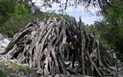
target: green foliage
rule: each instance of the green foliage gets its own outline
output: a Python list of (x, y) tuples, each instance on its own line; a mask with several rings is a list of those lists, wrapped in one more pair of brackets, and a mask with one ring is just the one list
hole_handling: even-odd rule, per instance
[(85, 25), (85, 29), (88, 34), (92, 34), (93, 35), (97, 38), (97, 36), (103, 46), (107, 49), (110, 50), (111, 48), (111, 44), (110, 46), (108, 42), (107, 44), (107, 39), (106, 41), (105, 36), (108, 36), (106, 35), (108, 32), (109, 26), (107, 26), (103, 23), (106, 23), (104, 21), (100, 22), (97, 22), (96, 20), (95, 24), (91, 25), (87, 26), (89, 25)]
[(29, 14), (30, 10), (30, 9), (27, 8), (26, 5), (22, 4), (16, 4), (15, 8), (14, 9), (14, 13), (17, 15), (25, 15)]
[(120, 2), (115, 3), (115, 0), (112, 2), (110, 3), (114, 6), (112, 7), (108, 6), (104, 7), (104, 8), (106, 12), (104, 15), (105, 19), (108, 23), (108, 24), (112, 24), (117, 25), (123, 24), (122, 20), (123, 22), (123, 8), (122, 4), (123, 6), (123, 1), (118, 1)]
[[(4, 25), (0, 27), (0, 33), (1, 33), (6, 36), (11, 37), (13, 37), (15, 33), (16, 33), (28, 23), (34, 21), (36, 21), (38, 19), (47, 19), (53, 14), (47, 13), (43, 13), (31, 14), (32, 13), (28, 14), (22, 15), (24, 14), (20, 15), (15, 15), (11, 16), (11, 17), (7, 22), (3, 24)], [(60, 15), (56, 14), (53, 16), (56, 16), (57, 20), (60, 20), (63, 16), (64, 15)], [(67, 16), (64, 17), (67, 18)]]
[(22, 3), (16, 3), (16, 5), (14, 7), (13, 14), (12, 12), (11, 16), (5, 23), (1, 24), (0, 29), (0, 33), (1, 33), (6, 36), (9, 37), (13, 37), (15, 33), (16, 33), (23, 27), (28, 23), (34, 21), (36, 21), (38, 19), (47, 19), (51, 16), (54, 16), (58, 19), (56, 20), (60, 20), (61, 18), (65, 18), (69, 17), (66, 15), (51, 13), (47, 13), (39, 12), (35, 12), (34, 15), (31, 11), (31, 10), (26, 4)]
[(123, 61), (123, 42), (122, 44), (123, 38), (123, 5), (122, 7), (123, 3), (121, 0), (119, 3), (118, 1), (117, 5), (115, 2), (111, 2), (111, 3), (113, 6), (114, 7), (110, 7), (108, 6), (104, 7), (106, 13), (103, 13), (104, 18), (103, 21), (99, 22), (94, 22), (96, 23), (92, 26), (95, 28), (96, 34), (100, 34), (101, 41), (104, 43), (105, 43), (106, 46), (111, 46), (106, 48), (110, 49), (114, 49), (116, 53), (118, 58), (122, 61)]
[(114, 25), (112, 24), (113, 25), (109, 24), (105, 24), (108, 22), (96, 22), (94, 26), (95, 26), (97, 32), (96, 33), (96, 34), (100, 34), (101, 43), (102, 41), (103, 43), (107, 49), (112, 49), (113, 48), (114, 49), (116, 53), (118, 58), (122, 61), (123, 61), (123, 52), (122, 54), (123, 46), (122, 42), (123, 38), (123, 26)]
[(123, 5), (122, 7), (123, 3), (122, 1), (120, 1), (116, 4), (115, 2), (112, 2), (112, 5), (114, 5), (114, 7), (107, 7), (106, 10), (107, 13), (104, 15), (105, 19), (105, 21), (107, 24), (106, 25), (108, 26), (109, 30), (106, 31), (108, 32), (104, 35), (106, 40), (108, 41), (108, 43), (112, 44), (114, 49), (115, 49), (117, 56), (122, 62), (123, 60), (123, 45), (122, 40), (123, 42)]
[(0, 0), (0, 24), (2, 24), (6, 22), (9, 18), (13, 12), (14, 11), (15, 1), (16, 0)]
[(94, 34), (95, 32), (95, 27), (92, 25), (88, 26), (90, 25), (85, 25), (85, 29), (88, 34)]
[(31, 14), (30, 10), (27, 8), (26, 7), (24, 4), (15, 3), (17, 4), (14, 6), (13, 14), (12, 12), (10, 19), (9, 17), (8, 19), (5, 23), (1, 24), (0, 29), (0, 33), (2, 33), (10, 37), (11, 37), (18, 31), (19, 31), (20, 28), (24, 26), (21, 25), (25, 25), (28, 21), (28, 19), (29, 15), (27, 14)]

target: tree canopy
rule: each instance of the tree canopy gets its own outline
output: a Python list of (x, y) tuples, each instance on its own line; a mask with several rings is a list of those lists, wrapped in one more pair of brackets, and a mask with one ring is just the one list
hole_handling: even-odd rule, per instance
[[(16, 59), (21, 63), (25, 63), (29, 65), (32, 68), (37, 69), (35, 70), (41, 74), (39, 75), (43, 75), (47, 77), (51, 75), (53, 77), (55, 77), (56, 74), (73, 75), (83, 76), (88, 75), (98, 77), (103, 77), (107, 75), (113, 75), (111, 72), (116, 73), (111, 67), (115, 66), (116, 61), (107, 51), (101, 44), (97, 37), (87, 34), (86, 33), (82, 26), (83, 26), (81, 19), (78, 23), (74, 18), (70, 17), (66, 19), (63, 18), (64, 16), (60, 15), (55, 15), (59, 17), (58, 18), (54, 17), (51, 16), (53, 14), (47, 14), (49, 15), (40, 12), (40, 13), (35, 11), (33, 14), (31, 11), (31, 7), (33, 7), (37, 8), (33, 2), (33, 0), (15, 0), (18, 2), (13, 2), (14, 4), (12, 8), (12, 11), (10, 11), (6, 14), (11, 14), (11, 15), (6, 22), (2, 23), (2, 27), (0, 27), (0, 32), (3, 32), (9, 36), (13, 38), (6, 49), (5, 50), (1, 55), (3, 55), (9, 59)], [(111, 1), (105, 0), (73, 0), (73, 2), (70, 0), (63, 0), (66, 2), (62, 2), (62, 0), (41, 0), (43, 6), (47, 6), (52, 7), (51, 3), (55, 2), (59, 3), (65, 9), (70, 6), (75, 6), (80, 5), (84, 2), (87, 7), (93, 5), (93, 6), (102, 8), (102, 12), (107, 12), (103, 14), (105, 18), (104, 22), (96, 22), (94, 26), (98, 32), (106, 37), (103, 38), (109, 42), (110, 41), (112, 42), (111, 43), (114, 47), (118, 48), (118, 44), (122, 41), (122, 37), (118, 35), (122, 35), (122, 28), (118, 22), (121, 20), (122, 22), (122, 18), (120, 18), (120, 15), (115, 15), (115, 11), (114, 10), (112, 14), (112, 7), (107, 8), (111, 3), (112, 5)], [(123, 52), (119, 51), (121, 50), (122, 50), (122, 43), (119, 47), (119, 50), (118, 54)], [(59, 20), (60, 16), (62, 16), (62, 21), (61, 19), (59, 22)], [(118, 18), (112, 17), (114, 16), (119, 16)], [(118, 57), (122, 60), (122, 56)], [(91, 29), (92, 33), (95, 30)], [(7, 1), (11, 4), (9, 0), (5, 0)], [(38, 17), (40, 17), (43, 19), (38, 19)], [(117, 35), (118, 39), (114, 36)], [(110, 18), (114, 20), (114, 21), (110, 20)], [(6, 7), (7, 6), (2, 5), (2, 6)], [(31, 22), (29, 21), (34, 21), (35, 22)], [(119, 42), (115, 41), (118, 40)], [(3, 3), (5, 3), (4, 0)], [(2, 16), (4, 16), (3, 13)], [(47, 20), (48, 17), (49, 19)]]
[(9, 17), (10, 17), (14, 10), (15, 2), (15, 0), (1, 0), (0, 3), (0, 24), (2, 24), (7, 21)]
[(105, 9), (105, 13), (103, 13), (101, 14), (105, 17), (104, 18), (101, 22), (95, 22), (94, 26), (93, 24), (93, 29), (94, 31), (92, 32), (96, 31), (96, 34), (100, 34), (101, 40), (107, 41), (105, 42), (109, 45), (107, 46), (110, 46), (110, 49), (113, 49), (117, 55), (118, 58), (122, 61), (123, 61), (123, 55), (122, 57), (123, 53), (123, 46), (122, 42), (123, 38), (123, 5), (122, 7), (123, 3), (122, 1), (117, 2), (117, 3), (115, 2), (117, 0), (113, 0), (115, 1), (113, 2), (109, 3), (114, 6), (113, 7), (107, 6), (106, 6), (102, 9)]
[(63, 19), (59, 21), (54, 17), (52, 17), (47, 20), (42, 20), (28, 23), (25, 27), (16, 34), (3, 53), (0, 53), (8, 58), (17, 59), (20, 63), (24, 63), (28, 64), (31, 68), (37, 69), (37, 72), (41, 75), (45, 77), (56, 77), (57, 74), (60, 75), (62, 74), (66, 76), (58, 76), (61, 77), (67, 77), (70, 75), (74, 75), (78, 77), (83, 77), (87, 75), (90, 76), (98, 77), (102, 77), (109, 76), (109, 75), (113, 76), (113, 69), (109, 67), (114, 67), (114, 65), (116, 62), (114, 58), (107, 53), (106, 49), (102, 46), (98, 39), (90, 35), (86, 34), (82, 26), (81, 21), (81, 19), (78, 23), (74, 18), (70, 17), (67, 19)]
[[(58, 3), (59, 5), (59, 7), (63, 8), (61, 9), (66, 9), (68, 7), (72, 6), (73, 7), (77, 7), (79, 4), (79, 6), (83, 6), (84, 5), (86, 7), (92, 6), (101, 8), (104, 12), (103, 7), (109, 5), (107, 6), (111, 6), (110, 2), (115, 1), (113, 0), (38, 0), (38, 3), (40, 3), (41, 7), (44, 6), (48, 7), (52, 7), (52, 3)], [(35, 7), (33, 9), (37, 10), (38, 8), (38, 10), (40, 9), (36, 6), (35, 6), (36, 0), (16, 0), (19, 2), (24, 2), (28, 4), (32, 7)]]
[(67, 18), (67, 15), (58, 14), (50, 13), (45, 13), (37, 11), (36, 10), (33, 14), (31, 8), (27, 3), (23, 2), (17, 2), (13, 0), (2, 0), (0, 3), (1, 3), (0, 6), (0, 33), (1, 33), (6, 36), (9, 37), (14, 37), (12, 36), (16, 33), (29, 22), (34, 21), (38, 19), (49, 19), (47, 18), (54, 15), (59, 21), (63, 16), (63, 18)]

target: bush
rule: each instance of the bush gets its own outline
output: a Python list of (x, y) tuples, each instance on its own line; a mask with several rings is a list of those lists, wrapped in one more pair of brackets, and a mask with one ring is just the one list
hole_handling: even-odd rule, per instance
[(69, 16), (65, 15), (52, 13), (46, 13), (40, 12), (36, 12), (33, 14), (32, 15), (31, 9), (26, 6), (27, 5), (22, 4), (18, 4), (20, 3), (16, 4), (15, 8), (14, 6), (14, 11), (10, 18), (3, 24), (0, 26), (0, 33), (1, 33), (6, 36), (9, 37), (13, 37), (15, 33), (16, 33), (23, 27), (28, 23), (32, 21), (34, 21), (38, 19), (47, 19), (51, 16), (54, 16), (58, 19), (56, 20), (60, 20), (63, 16), (63, 18), (67, 18)]

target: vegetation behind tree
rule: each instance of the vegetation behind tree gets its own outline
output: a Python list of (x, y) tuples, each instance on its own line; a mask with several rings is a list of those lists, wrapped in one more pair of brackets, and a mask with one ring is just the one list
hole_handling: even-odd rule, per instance
[[(61, 14), (49, 13), (44, 13), (40, 11), (36, 11), (33, 13), (31, 9), (31, 7), (29, 7), (26, 3), (20, 2), (18, 2), (18, 3), (13, 0), (3, 0), (0, 5), (1, 17), (3, 18), (0, 18), (0, 25), (1, 23), (0, 29), (0, 33), (2, 33), (4, 35), (8, 37), (13, 37), (15, 33), (16, 33), (29, 22), (34, 21), (36, 21), (38, 19), (47, 19), (51, 16), (54, 16), (58, 19), (56, 20), (60, 20), (62, 18), (66, 18), (69, 16)], [(4, 9), (9, 9), (9, 10), (5, 12)]]
[(100, 34), (100, 38), (101, 42), (103, 42), (106, 48), (109, 49), (113, 49), (117, 55), (118, 58), (122, 61), (123, 61), (123, 5), (122, 7), (123, 3), (122, 1), (119, 1), (116, 5), (116, 0), (112, 1), (111, 4), (113, 6), (107, 6), (103, 7), (103, 10), (105, 10), (105, 12), (102, 12), (102, 14), (104, 17), (104, 19), (103, 20), (99, 22), (95, 22), (95, 24), (89, 27), (88, 28), (89, 32), (93, 33), (97, 35), (98, 34)]

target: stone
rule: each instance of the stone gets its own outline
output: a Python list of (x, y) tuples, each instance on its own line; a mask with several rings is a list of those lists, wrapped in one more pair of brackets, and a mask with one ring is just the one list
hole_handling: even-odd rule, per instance
[(3, 53), (5, 49), (8, 45), (10, 41), (8, 38), (4, 38), (4, 37), (1, 33), (0, 35), (0, 53)]
[(4, 37), (0, 32), (0, 39), (1, 41)]

